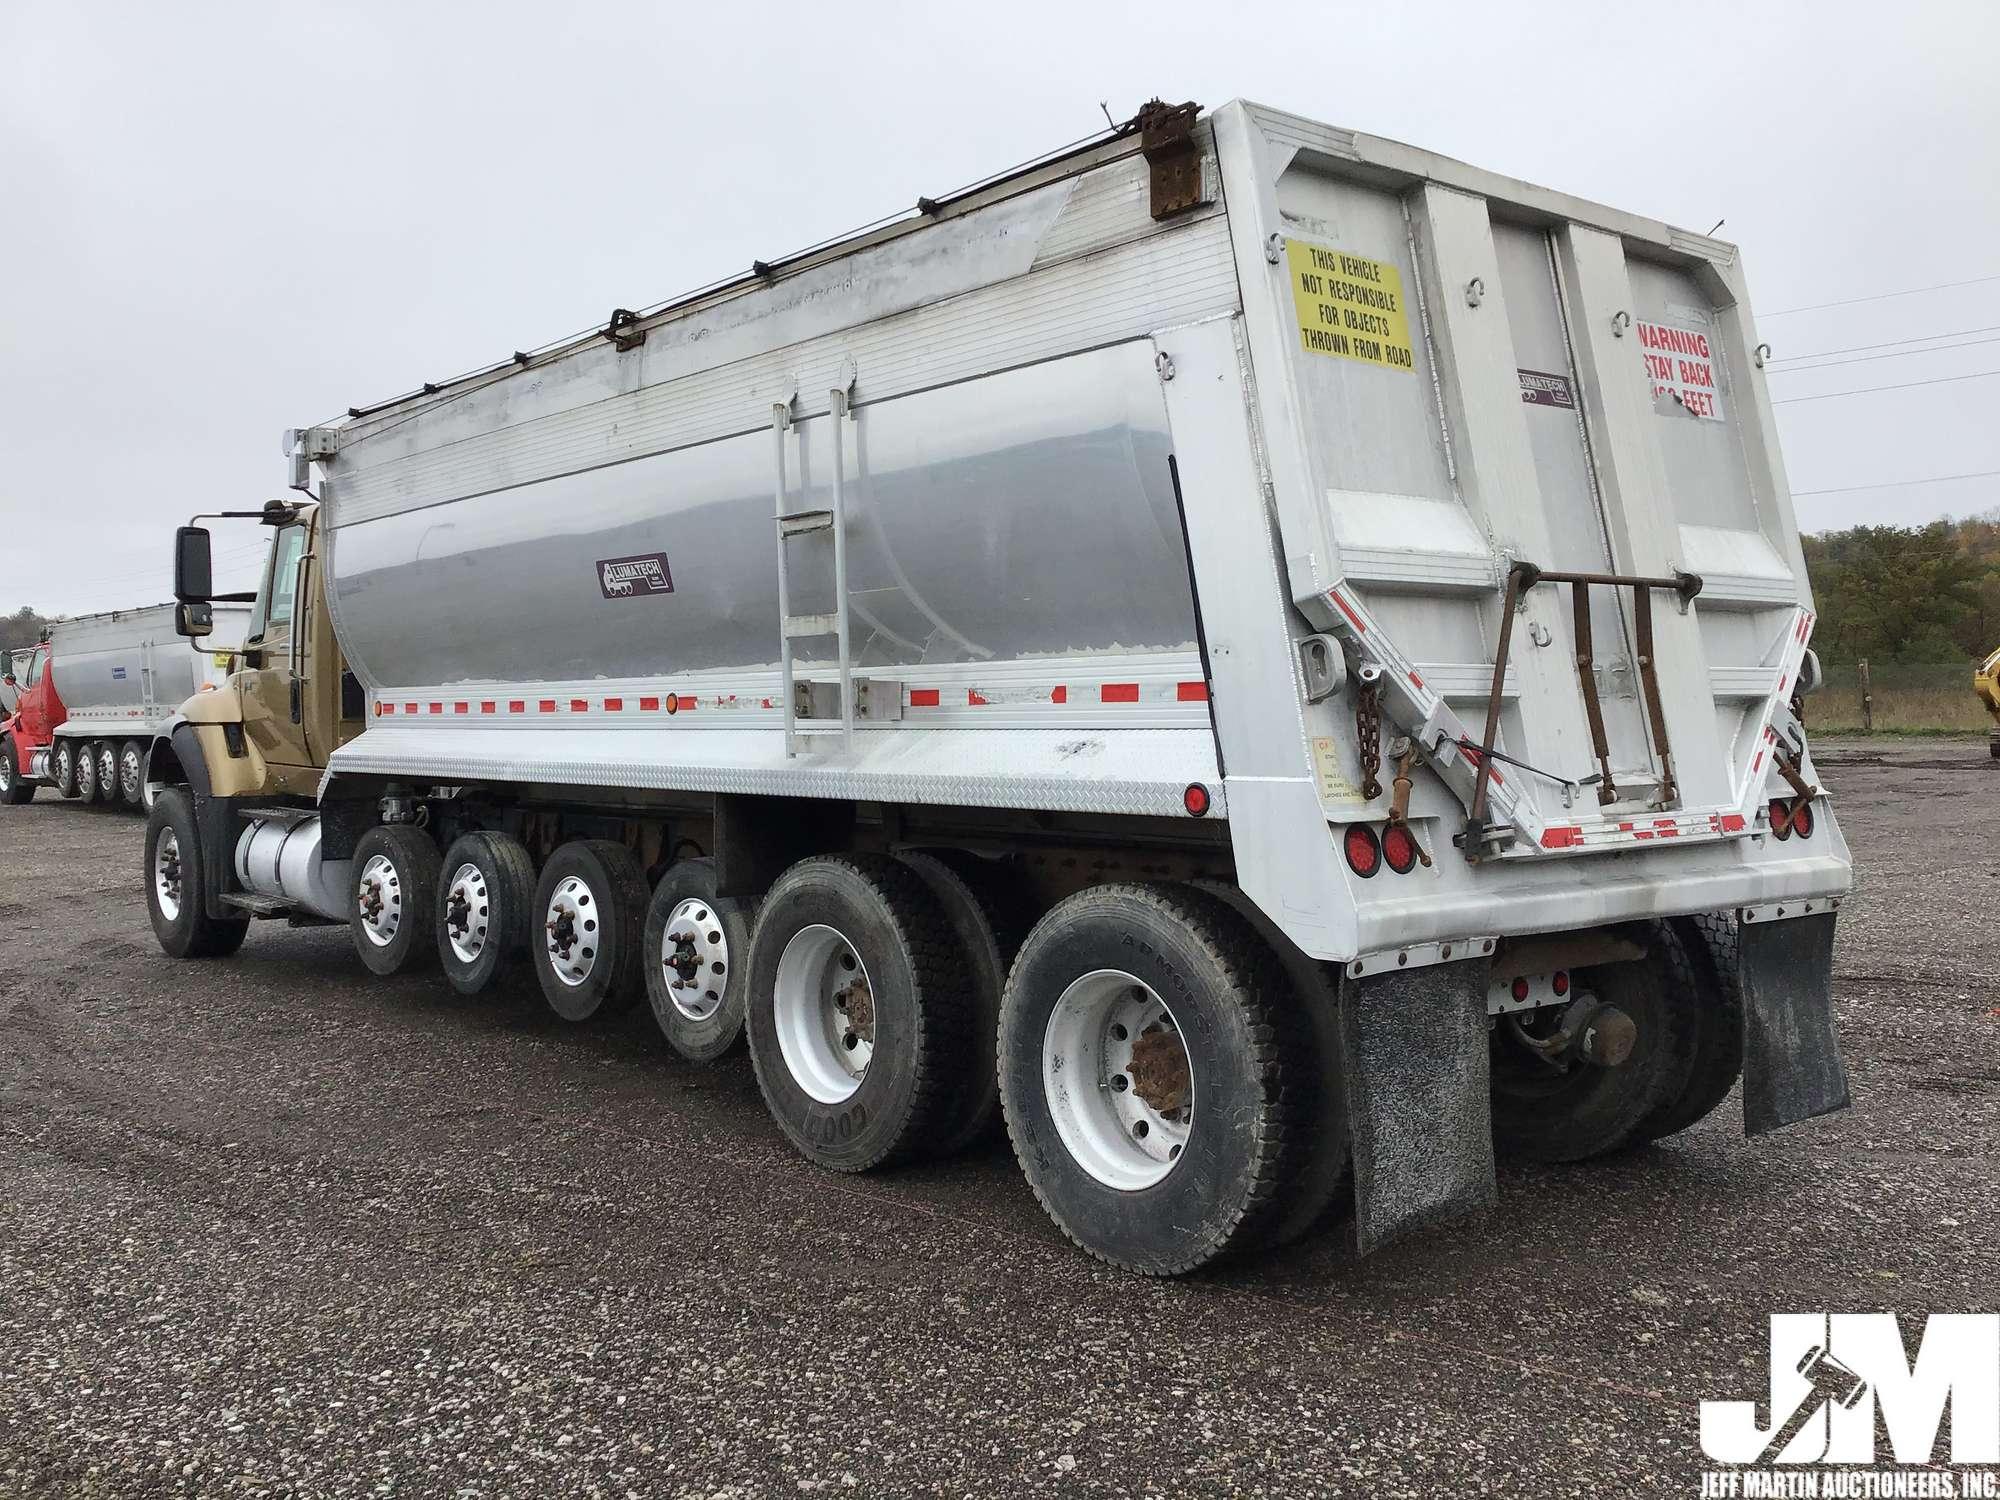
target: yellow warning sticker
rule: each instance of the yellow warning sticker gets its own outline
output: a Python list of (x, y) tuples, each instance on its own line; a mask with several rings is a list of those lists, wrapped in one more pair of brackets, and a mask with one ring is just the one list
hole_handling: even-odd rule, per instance
[(1392, 264), (1290, 238), (1285, 249), (1303, 350), (1414, 372), (1414, 360), (1400, 270)]
[(1329, 737), (1314, 737), (1312, 742), (1317, 784), (1322, 800), (1329, 802), (1363, 802), (1359, 789), (1345, 775), (1336, 741)]

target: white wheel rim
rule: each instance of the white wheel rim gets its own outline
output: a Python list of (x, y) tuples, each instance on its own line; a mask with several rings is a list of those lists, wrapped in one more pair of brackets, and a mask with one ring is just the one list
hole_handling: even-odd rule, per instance
[(580, 876), (571, 875), (560, 881), (552, 893), (545, 912), (545, 945), (552, 971), (565, 986), (574, 988), (586, 982), (595, 968), (600, 947), (600, 906), (589, 886)]
[(117, 786), (117, 760), (115, 754), (108, 746), (99, 750), (97, 757), (98, 780), (101, 791), (107, 795), (113, 793)]
[(71, 747), (65, 743), (59, 747), (56, 753), (56, 763), (59, 781), (67, 785), (74, 780), (74, 756)]
[(161, 914), (169, 923), (177, 921), (181, 910), (182, 888), (182, 871), (177, 836), (171, 828), (164, 828), (156, 844), (153, 865), (154, 894)]
[(86, 753), (79, 756), (77, 764), (77, 780), (80, 794), (87, 798), (94, 795), (96, 786), (96, 764), (94, 756)]
[(140, 777), (141, 767), (140, 758), (136, 750), (129, 749), (122, 753), (119, 760), (120, 786), (127, 800), (135, 803), (140, 799), (141, 785)]
[(781, 1054), (794, 1080), (812, 1098), (823, 1104), (839, 1104), (857, 1092), (865, 1076), (875, 1044), (875, 997), (872, 982), (855, 948), (843, 934), (829, 926), (815, 924), (800, 929), (787, 943), (778, 963), (774, 991), (775, 1027)]
[(4, 755), (0, 755), (0, 792), (11, 790), (12, 780), (12, 766), (11, 757)]
[(463, 964), (470, 965), (476, 962), (488, 943), (490, 900), (486, 876), (476, 864), (468, 862), (460, 865), (453, 874), (448, 887), (444, 917), (447, 940), (453, 954)]
[(1072, 981), (1056, 1004), (1045, 1029), (1042, 1063), (1045, 1096), (1059, 1136), (1072, 1157), (1097, 1181), (1123, 1192), (1156, 1186), (1176, 1167), (1193, 1128), (1196, 1085), (1191, 1062), (1174, 1016), (1155, 991), (1125, 971), (1099, 969)]
[(659, 959), (669, 998), (675, 1009), (688, 1020), (700, 1022), (710, 1019), (722, 1005), (729, 976), (730, 955), (726, 932), (712, 902), (690, 897), (676, 904), (663, 931)]
[(403, 896), (399, 873), (390, 857), (377, 853), (365, 862), (358, 881), (359, 903), (359, 927), (368, 941), (378, 947), (386, 947), (396, 938), (403, 916)]

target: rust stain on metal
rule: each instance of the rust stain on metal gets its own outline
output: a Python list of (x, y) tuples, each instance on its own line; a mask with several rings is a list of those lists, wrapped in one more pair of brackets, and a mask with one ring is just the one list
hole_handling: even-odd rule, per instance
[(1127, 1071), (1134, 1093), (1154, 1110), (1166, 1115), (1182, 1107), (1186, 1100), (1191, 1082), (1191, 1068), (1185, 1047), (1179, 1035), (1166, 1029), (1152, 1029), (1135, 1039)]

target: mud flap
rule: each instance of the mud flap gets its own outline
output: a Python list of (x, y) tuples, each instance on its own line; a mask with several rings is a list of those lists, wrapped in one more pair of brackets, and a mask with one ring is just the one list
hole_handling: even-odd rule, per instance
[(1832, 960), (1835, 914), (1741, 924), (1738, 930), (1740, 980), (1744, 1011), (1743, 1093), (1745, 1134), (1756, 1135), (1849, 1107), (1852, 1098), (1839, 1052), (1832, 1007)]
[(1441, 964), (1340, 981), (1340, 1012), (1344, 1075), (1352, 1133), (1358, 1249), (1364, 1255), (1415, 1229), (1493, 1205), (1497, 1196), (1490, 1116), (1490, 1077), (1486, 999), (1489, 964), (1483, 960)]

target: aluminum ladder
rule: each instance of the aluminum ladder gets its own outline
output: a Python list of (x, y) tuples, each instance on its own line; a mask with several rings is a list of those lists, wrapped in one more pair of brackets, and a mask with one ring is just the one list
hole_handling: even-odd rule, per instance
[[(844, 428), (848, 415), (852, 376), (843, 371), (848, 383), (830, 390), (832, 508), (791, 510), (785, 440), (793, 424), (792, 397), (772, 405), (772, 422), (776, 476), (775, 510), (778, 550), (778, 597), (781, 628), (781, 689), (786, 757), (798, 755), (803, 737), (839, 734), (843, 750), (852, 750), (855, 713), (847, 581), (847, 539), (844, 484)], [(828, 613), (792, 614), (788, 560), (790, 545), (797, 540), (830, 532), (833, 549), (834, 609)], [(794, 651), (797, 640), (833, 636), (837, 643), (839, 717), (837, 722), (812, 715), (811, 684), (796, 681)], [(807, 713), (800, 714), (801, 689), (807, 698)]]

